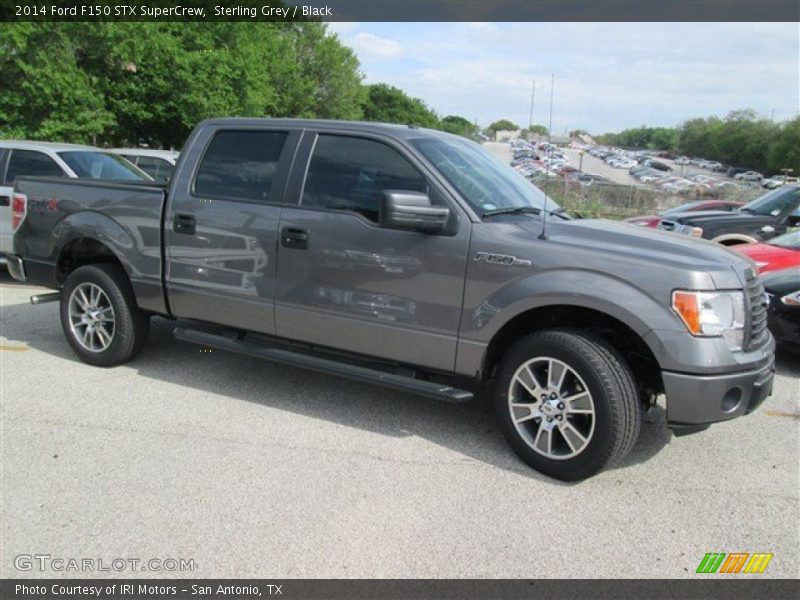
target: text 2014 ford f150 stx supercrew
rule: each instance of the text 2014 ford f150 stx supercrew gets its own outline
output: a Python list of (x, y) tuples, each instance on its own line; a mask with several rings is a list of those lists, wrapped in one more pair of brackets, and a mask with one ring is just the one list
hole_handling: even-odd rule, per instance
[(466, 139), (414, 127), (326, 121), (221, 119), (202, 122), (187, 141), (169, 186), (19, 178), (12, 199), (14, 250), (8, 263), (15, 278), (58, 289), (64, 333), (79, 358), (98, 366), (115, 366), (133, 357), (144, 346), (153, 314), (180, 321), (174, 335), (187, 341), (310, 368), (451, 401), (467, 401), (482, 389), (491, 393), (499, 421), (511, 446), (526, 463), (546, 474), (566, 480), (582, 479), (621, 459), (637, 440), (643, 408), (664, 393), (669, 427), (682, 434), (753, 411), (771, 392), (774, 370), (774, 342), (766, 328), (765, 296), (750, 260), (709, 242), (605, 221), (572, 219), (531, 184)]

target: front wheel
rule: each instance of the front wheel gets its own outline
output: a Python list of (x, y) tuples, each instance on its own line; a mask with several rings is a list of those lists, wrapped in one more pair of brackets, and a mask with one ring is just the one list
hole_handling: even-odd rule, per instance
[(620, 460), (629, 452), (638, 437), (642, 411), (634, 378), (628, 366), (616, 350), (599, 337), (578, 330), (550, 329), (524, 337), (511, 347), (501, 363), (495, 388), (495, 410), (507, 440), (515, 451), (528, 465), (545, 474), (561, 480), (582, 480)]
[(80, 358), (89, 364), (106, 367), (118, 365), (135, 356), (142, 348), (149, 334), (149, 316), (137, 307), (132, 287), (123, 268), (114, 264), (96, 264), (79, 267), (69, 275), (62, 290), (60, 313), (63, 331), (71, 347)]

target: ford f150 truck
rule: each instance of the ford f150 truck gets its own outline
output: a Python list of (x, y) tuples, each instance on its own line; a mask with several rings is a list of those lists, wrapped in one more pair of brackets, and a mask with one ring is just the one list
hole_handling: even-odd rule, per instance
[(544, 473), (565, 480), (582, 479), (623, 458), (637, 440), (643, 411), (663, 393), (669, 427), (682, 434), (752, 412), (771, 392), (774, 370), (774, 341), (766, 327), (765, 294), (749, 259), (708, 242), (606, 221), (574, 219), (523, 178), (465, 138), (406, 126), (307, 120), (225, 119), (202, 122), (187, 141), (169, 186), (20, 177), (13, 192), (14, 252), (8, 261), (13, 277), (59, 290), (31, 300), (59, 299), (64, 334), (77, 355), (90, 364), (107, 367), (126, 362), (144, 347), (152, 315), (176, 320), (175, 335), (182, 340), (335, 374), (453, 402), (489, 395), (509, 444), (527, 464)]
[(788, 186), (767, 193), (751, 201), (740, 209), (732, 211), (705, 211), (674, 214), (660, 222), (659, 229), (708, 239), (728, 246), (766, 241), (791, 229), (800, 225), (800, 186)]

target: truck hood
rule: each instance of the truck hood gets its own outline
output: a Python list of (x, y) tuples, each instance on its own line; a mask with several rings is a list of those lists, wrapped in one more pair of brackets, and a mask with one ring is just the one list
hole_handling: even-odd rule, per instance
[[(705, 275), (711, 276), (715, 288), (722, 289), (738, 288), (745, 284), (748, 269), (756, 273), (755, 264), (749, 259), (718, 244), (701, 239), (608, 220), (586, 219), (555, 222), (555, 219), (548, 222), (547, 238), (550, 243), (567, 247), (564, 255), (569, 255), (569, 250), (583, 249), (595, 259), (601, 254), (607, 257), (606, 265), (620, 278), (632, 278), (641, 274), (645, 277), (659, 277), (669, 270), (674, 270), (689, 274), (695, 274), (694, 281), (701, 286)], [(541, 222), (537, 220), (519, 224), (528, 234), (538, 236), (541, 231)]]
[(702, 211), (678, 213), (665, 218), (665, 220), (677, 222), (681, 224), (685, 224), (701, 226), (702, 222), (712, 221), (716, 223), (734, 223), (746, 221), (751, 221), (759, 219), (771, 219), (767, 216), (754, 214), (736, 210), (738, 211)]

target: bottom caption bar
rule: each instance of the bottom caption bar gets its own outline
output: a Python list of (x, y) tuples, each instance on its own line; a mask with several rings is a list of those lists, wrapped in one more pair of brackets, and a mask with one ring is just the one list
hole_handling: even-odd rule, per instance
[(295, 598), (307, 600), (362, 600), (507, 599), (537, 598), (558, 599), (616, 599), (622, 597), (643, 597), (655, 599), (702, 598), (722, 598), (729, 600), (757, 598), (794, 599), (800, 597), (800, 581), (767, 579), (639, 580), (516, 580), (424, 580), (420, 579), (398, 580), (352, 580), (296, 579), (276, 580), (258, 579), (160, 580), (66, 579), (14, 580), (0, 580), (0, 599), (42, 599), (65, 600), (93, 598), (106, 600), (217, 599)]

